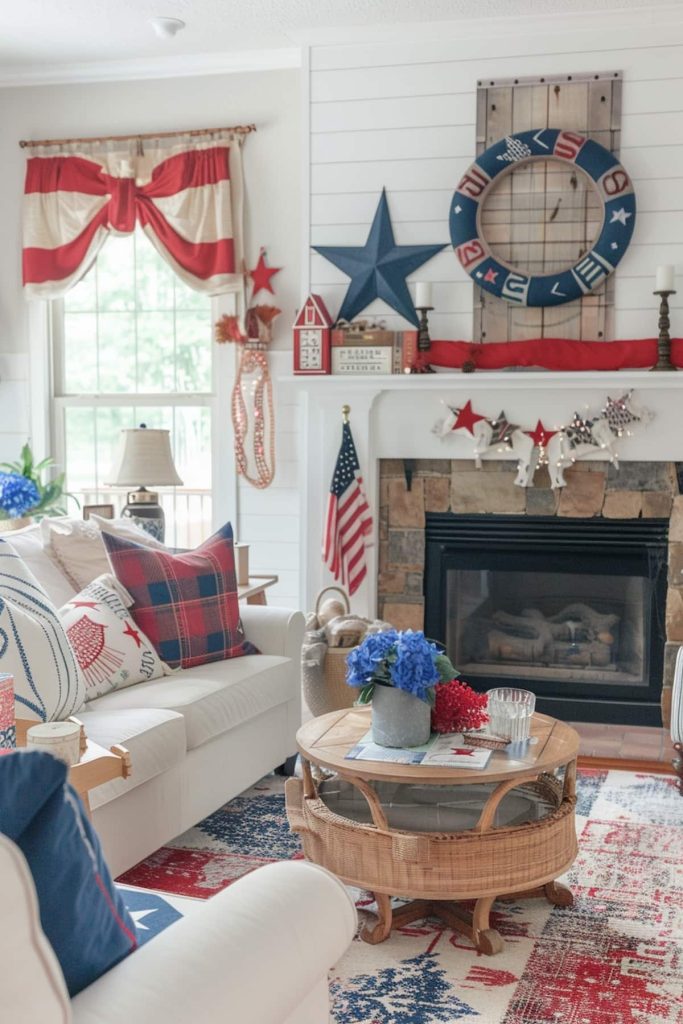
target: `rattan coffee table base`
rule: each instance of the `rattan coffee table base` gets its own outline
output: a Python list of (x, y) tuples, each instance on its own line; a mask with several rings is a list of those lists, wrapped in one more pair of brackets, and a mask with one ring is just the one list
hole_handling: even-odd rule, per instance
[[(373, 893), (378, 911), (364, 925), (360, 936), (372, 945), (386, 940), (392, 929), (432, 915), (469, 938), (481, 953), (492, 955), (503, 950), (503, 938), (489, 923), (493, 901), (541, 896), (558, 906), (572, 906), (572, 893), (556, 881), (570, 868), (578, 851), (575, 825), (577, 734), (569, 726), (542, 715), (533, 716), (531, 742), (513, 756), (495, 750), (487, 766), (475, 774), (470, 770), (345, 758), (348, 751), (370, 727), (370, 708), (354, 708), (324, 715), (305, 724), (296, 736), (302, 760), (302, 778), (287, 779), (286, 800), (290, 828), (300, 836), (305, 857), (334, 873), (343, 883)], [(471, 786), (474, 780), (485, 786), (470, 827), (432, 831), (390, 825), (388, 815), (392, 802), (383, 802), (378, 785), (430, 787), (445, 786), (457, 792), (459, 786)], [(543, 810), (507, 824), (496, 825), (499, 807), (520, 786)], [(331, 771), (356, 794), (339, 812), (326, 803), (324, 778)], [(392, 895), (412, 900), (393, 911)], [(362, 808), (359, 814), (349, 813), (355, 802)]]
[(379, 944), (389, 937), (391, 930), (400, 928), (415, 921), (431, 917), (438, 917), (449, 927), (467, 936), (478, 951), (486, 955), (493, 955), (502, 951), (505, 942), (497, 930), (489, 927), (490, 912), (495, 899), (501, 901), (523, 898), (544, 897), (555, 906), (568, 907), (573, 906), (573, 896), (570, 890), (560, 883), (550, 882), (543, 886), (520, 894), (511, 894), (495, 898), (489, 897), (477, 899), (472, 915), (464, 913), (460, 904), (450, 901), (414, 900), (392, 912), (391, 897), (384, 894), (374, 894), (379, 912), (366, 921), (361, 930), (360, 937), (369, 944)]

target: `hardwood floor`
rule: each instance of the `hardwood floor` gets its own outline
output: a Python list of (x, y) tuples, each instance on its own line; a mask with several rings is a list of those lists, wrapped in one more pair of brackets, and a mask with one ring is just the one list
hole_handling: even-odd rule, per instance
[(668, 731), (662, 728), (627, 725), (607, 725), (591, 723), (571, 723), (581, 737), (579, 766), (589, 768), (609, 768), (674, 774), (672, 763), (675, 753)]

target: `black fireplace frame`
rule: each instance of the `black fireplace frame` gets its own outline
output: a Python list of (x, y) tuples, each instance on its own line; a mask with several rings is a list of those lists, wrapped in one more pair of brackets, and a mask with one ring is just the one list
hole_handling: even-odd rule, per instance
[[(643, 686), (609, 684), (609, 697), (586, 694), (587, 682), (561, 684), (561, 695), (551, 691), (560, 687), (556, 680), (535, 679), (526, 683), (522, 665), (518, 677), (485, 676), (468, 672), (467, 680), (480, 692), (497, 686), (518, 685), (535, 690), (538, 710), (566, 721), (650, 725), (661, 725), (661, 697), (664, 657), (669, 519), (589, 519), (548, 516), (466, 515), (450, 513), (427, 513), (425, 531), (425, 632), (428, 637), (446, 643), (447, 569), (501, 569), (516, 562), (518, 572), (520, 553), (542, 571), (575, 572), (582, 567), (597, 574), (602, 560), (609, 575), (642, 576), (652, 582), (649, 610), (649, 675)], [(484, 562), (493, 552), (499, 555), (498, 567)], [(485, 538), (486, 556), (473, 547)]]

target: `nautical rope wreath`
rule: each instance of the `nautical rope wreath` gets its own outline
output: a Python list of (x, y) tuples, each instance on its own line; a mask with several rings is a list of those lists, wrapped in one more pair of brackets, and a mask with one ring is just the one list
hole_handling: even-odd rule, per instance
[[(614, 155), (595, 141), (570, 131), (545, 128), (520, 132), (506, 137), (486, 149), (468, 169), (456, 188), (449, 217), (451, 240), (460, 263), (476, 284), (508, 302), (535, 307), (553, 306), (579, 299), (600, 285), (615, 268), (623, 256), (630, 241), (635, 226), (636, 202), (631, 179)], [(484, 203), (494, 184), (504, 174), (535, 160), (555, 160), (579, 168), (591, 179), (603, 204), (603, 219), (601, 231), (593, 247), (566, 270), (546, 275), (531, 275), (508, 266), (495, 257), (481, 231), (481, 213)]]

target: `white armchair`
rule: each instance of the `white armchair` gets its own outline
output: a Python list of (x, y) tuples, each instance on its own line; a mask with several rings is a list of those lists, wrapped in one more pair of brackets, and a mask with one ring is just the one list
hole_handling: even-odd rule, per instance
[(324, 869), (304, 862), (283, 862), (263, 867), (240, 880), (167, 929), (70, 1000), (59, 965), (41, 929), (32, 878), (20, 849), (0, 834), (0, 958), (3, 980), (3, 1018), (18, 1024), (191, 1024), (328, 1024), (330, 1017), (327, 972), (352, 941), (356, 926), (356, 911), (344, 886)]
[(679, 790), (683, 796), (683, 646), (678, 649), (675, 666), (671, 705), (670, 735), (675, 749), (679, 755), (673, 762), (674, 768), (679, 777)]

